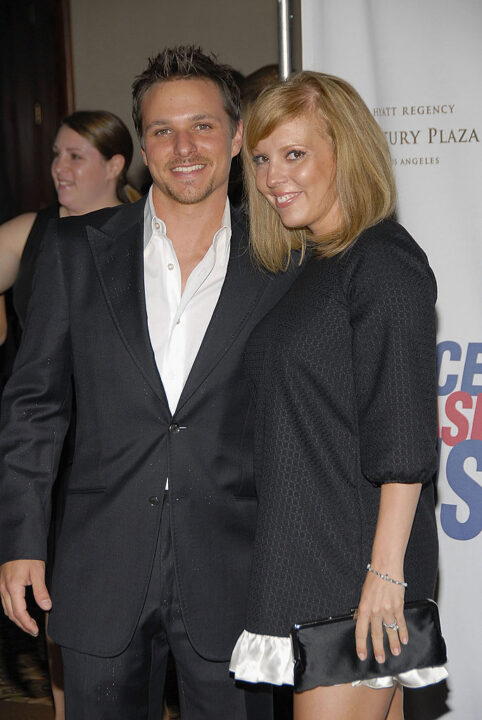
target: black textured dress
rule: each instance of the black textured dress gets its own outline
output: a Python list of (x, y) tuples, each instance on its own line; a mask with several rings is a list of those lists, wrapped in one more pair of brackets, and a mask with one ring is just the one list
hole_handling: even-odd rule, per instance
[(255, 463), (259, 502), (258, 523), (246, 630), (253, 634), (287, 637), (293, 624), (347, 612), (358, 604), (370, 557), (378, 510), (381, 484), (389, 482), (424, 483), (405, 558), (406, 600), (432, 597), (436, 578), (438, 544), (434, 508), (434, 476), (437, 468), (436, 437), (435, 280), (423, 251), (399, 224), (386, 220), (363, 233), (348, 251), (329, 260), (311, 257), (292, 288), (253, 332), (246, 351), (246, 364), (255, 388), (257, 421)]

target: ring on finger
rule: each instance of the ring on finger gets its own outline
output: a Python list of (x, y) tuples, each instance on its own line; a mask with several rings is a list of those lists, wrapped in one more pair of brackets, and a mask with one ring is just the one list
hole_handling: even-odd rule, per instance
[(396, 621), (394, 621), (391, 623), (385, 623), (383, 620), (382, 623), (386, 630), (387, 629), (391, 629), (397, 631), (399, 630), (399, 627)]

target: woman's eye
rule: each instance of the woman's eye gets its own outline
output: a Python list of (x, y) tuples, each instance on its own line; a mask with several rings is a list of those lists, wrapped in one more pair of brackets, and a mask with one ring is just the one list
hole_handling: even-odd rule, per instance
[(71, 155), (71, 159), (74, 160), (80, 160), (81, 158), (81, 156), (75, 153), (72, 153)]
[(253, 163), (257, 166), (263, 165), (264, 164), (268, 162), (268, 157), (264, 155), (255, 155), (257, 156), (253, 156)]
[(292, 160), (296, 160), (300, 159), (305, 156), (306, 152), (299, 150), (291, 150), (287, 155), (287, 159)]

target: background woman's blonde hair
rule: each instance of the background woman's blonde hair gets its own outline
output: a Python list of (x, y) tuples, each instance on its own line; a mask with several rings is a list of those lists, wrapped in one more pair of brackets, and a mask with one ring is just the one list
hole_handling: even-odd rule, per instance
[[(291, 249), (300, 249), (304, 252), (308, 243), (322, 256), (332, 256), (348, 248), (362, 231), (392, 214), (395, 207), (396, 194), (389, 150), (384, 134), (356, 90), (348, 83), (337, 77), (305, 70), (287, 81), (263, 91), (251, 109), (245, 132), (243, 150), (243, 164), (250, 215), (252, 249), (257, 260), (268, 269), (276, 272), (289, 267)], [(278, 214), (256, 188), (253, 151), (257, 144), (280, 125), (304, 114), (310, 115), (315, 123), (319, 119), (320, 131), (332, 139), (336, 160), (336, 188), (343, 218), (341, 227), (334, 233), (314, 238), (307, 229), (289, 229), (283, 225)]]

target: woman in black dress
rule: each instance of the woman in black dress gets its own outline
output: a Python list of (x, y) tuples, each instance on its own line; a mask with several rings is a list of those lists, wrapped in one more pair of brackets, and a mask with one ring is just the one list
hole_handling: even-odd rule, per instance
[[(341, 79), (306, 71), (283, 84), (266, 90), (254, 105), (246, 129), (244, 156), (251, 217), (251, 240), (255, 258), (267, 271), (280, 272), (301, 257), (304, 267), (288, 293), (253, 332), (246, 351), (247, 368), (253, 382), (257, 412), (255, 466), (259, 499), (259, 514), (247, 623), (233, 654), (231, 668), (237, 679), (254, 682), (294, 683), (289, 631), (294, 624), (342, 614), (357, 606), (356, 651), (362, 661), (367, 655), (367, 637), (370, 632), (377, 662), (385, 662), (384, 633), (393, 654), (398, 656), (409, 641), (404, 615), (404, 602), (433, 596), (437, 564), (437, 542), (433, 480), (437, 466), (436, 446), (435, 281), (424, 253), (402, 227), (390, 219), (396, 203), (390, 156), (384, 135), (356, 91)], [(393, 720), (403, 717), (401, 685), (426, 685), (446, 677), (445, 669), (437, 666), (354, 684), (317, 687), (294, 695), (295, 720)]]

